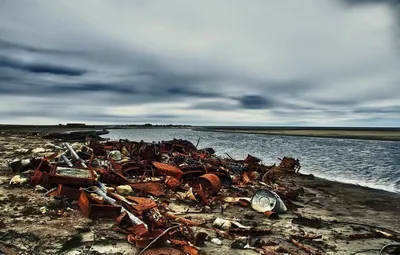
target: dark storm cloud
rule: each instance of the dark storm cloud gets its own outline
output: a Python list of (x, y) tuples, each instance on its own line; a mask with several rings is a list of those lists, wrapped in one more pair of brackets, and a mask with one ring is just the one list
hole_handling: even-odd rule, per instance
[(67, 93), (86, 92), (90, 93), (99, 92), (108, 92), (120, 94), (128, 94), (135, 93), (135, 92), (134, 88), (127, 87), (125, 86), (121, 86), (117, 84), (106, 84), (94, 83), (90, 83), (88, 84), (66, 85), (56, 85), (51, 87), (51, 93)]
[(47, 64), (35, 63), (24, 63), (5, 57), (0, 57), (0, 68), (7, 68), (24, 71), (33, 73), (42, 74), (42, 73), (47, 74), (59, 75), (72, 76), (80, 76), (86, 73), (88, 71), (84, 70), (75, 68)]
[[(185, 96), (192, 97), (202, 97), (206, 98), (217, 97), (219, 96), (219, 94), (214, 92), (204, 92), (192, 89), (185, 87), (171, 87), (166, 89), (167, 94), (168, 94), (176, 96), (180, 96), (187, 97)], [(188, 85), (191, 83), (187, 84)]]
[(249, 109), (266, 109), (270, 108), (274, 106), (274, 102), (270, 99), (268, 99), (265, 97), (258, 95), (245, 95), (237, 99), (241, 104), (242, 108)]

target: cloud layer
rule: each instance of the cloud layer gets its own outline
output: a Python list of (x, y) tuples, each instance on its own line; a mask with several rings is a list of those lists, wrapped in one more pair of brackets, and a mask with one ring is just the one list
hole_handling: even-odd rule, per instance
[(54, 124), (70, 122), (103, 123), (145, 123), (209, 125), (296, 125), (323, 126), (400, 126), (400, 91), (400, 1), (346, 0), (337, 1), (317, 0), (295, 1), (283, 3), (275, 1), (195, 1), (84, 1), (78, 4), (73, 1), (7, 1), (0, 1), (0, 116), (3, 123), (40, 124)]

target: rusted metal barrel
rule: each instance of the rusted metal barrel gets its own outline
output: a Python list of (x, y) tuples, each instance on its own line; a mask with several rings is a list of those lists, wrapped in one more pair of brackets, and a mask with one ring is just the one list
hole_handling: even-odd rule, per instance
[(208, 173), (210, 174), (205, 174), (199, 177), (193, 184), (193, 188), (199, 188), (200, 184), (202, 186), (203, 190), (209, 190), (214, 195), (218, 193), (221, 188), (221, 182), (218, 176), (214, 174)]
[(152, 164), (157, 170), (163, 174), (174, 177), (179, 180), (180, 180), (183, 174), (182, 170), (178, 169), (180, 168), (167, 164), (153, 161)]

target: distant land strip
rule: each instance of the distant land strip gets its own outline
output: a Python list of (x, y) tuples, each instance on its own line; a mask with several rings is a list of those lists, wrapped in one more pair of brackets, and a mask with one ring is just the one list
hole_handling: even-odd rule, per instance
[(297, 136), (314, 137), (335, 138), (354, 139), (377, 140), (396, 141), (400, 141), (400, 128), (341, 128), (294, 128), (290, 127), (280, 128), (273, 127), (269, 128), (255, 127), (246, 128), (238, 127), (196, 127), (191, 130), (214, 132), (223, 132), (238, 133), (255, 134), (274, 135)]

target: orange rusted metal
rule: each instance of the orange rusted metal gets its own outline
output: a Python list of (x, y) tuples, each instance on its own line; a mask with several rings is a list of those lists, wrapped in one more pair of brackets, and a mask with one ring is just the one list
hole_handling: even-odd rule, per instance
[(199, 251), (196, 247), (189, 245), (184, 245), (182, 248), (185, 253), (191, 255), (199, 255)]
[(221, 182), (218, 176), (214, 174), (208, 173), (210, 174), (205, 174), (201, 176), (193, 183), (193, 187), (198, 189), (199, 185), (202, 185), (202, 189), (206, 191), (210, 191), (213, 195), (217, 194), (221, 188)]
[(140, 225), (136, 225), (128, 228), (127, 231), (129, 231), (130, 234), (134, 235), (134, 236), (143, 234), (148, 232), (148, 230), (145, 226), (144, 224), (138, 224)]
[(291, 241), (293, 244), (305, 251), (311, 254), (318, 255), (324, 254), (315, 248), (304, 244), (303, 244), (292, 238)]
[(146, 193), (148, 193), (157, 197), (161, 196), (165, 194), (165, 189), (161, 183), (157, 182), (145, 182), (141, 183), (131, 183), (127, 185), (131, 186), (134, 189), (142, 191)]
[(165, 183), (166, 186), (171, 189), (174, 190), (178, 187), (180, 186), (181, 182), (177, 179), (171, 176), (167, 176), (164, 183)]
[(175, 239), (170, 238), (169, 240), (171, 243), (171, 245), (181, 247), (189, 244), (189, 242), (187, 241)]
[(129, 221), (129, 217), (127, 213), (128, 212), (123, 212), (116, 220), (117, 224), (120, 225), (126, 223), (131, 223), (130, 219)]
[(136, 203), (138, 204), (136, 205), (132, 205), (133, 208), (138, 211), (143, 211), (141, 212), (157, 207), (157, 203), (156, 202), (152, 200), (147, 198), (130, 196), (126, 196), (126, 200), (127, 199)]
[(250, 179), (247, 172), (244, 171), (242, 174), (242, 179), (244, 184), (246, 184), (250, 182)]
[(166, 212), (166, 213), (161, 214), (168, 219), (177, 221), (178, 222), (182, 223), (189, 226), (199, 226), (202, 224), (200, 223), (191, 221), (191, 220), (186, 219), (182, 217), (179, 217), (171, 213)]
[(167, 164), (153, 161), (152, 164), (158, 171), (165, 175), (174, 177), (179, 180), (180, 180), (183, 174), (182, 170), (177, 167)]
[(136, 236), (132, 235), (128, 235), (128, 242), (140, 248), (144, 248), (148, 246), (151, 242), (158, 238), (152, 245), (154, 247), (158, 246), (162, 246), (167, 240), (168, 239), (168, 235), (162, 230), (154, 230), (151, 232), (149, 232), (137, 235)]
[(51, 195), (58, 196), (64, 196), (70, 199), (74, 200), (78, 200), (80, 196), (80, 192), (81, 192), (79, 189), (70, 187), (60, 184), (59, 184), (57, 189), (55, 193), (54, 193)]
[(278, 214), (274, 213), (276, 212), (271, 211), (268, 211), (264, 212), (264, 216), (265, 215), (268, 217), (266, 218), (273, 219), (277, 219), (279, 218)]
[(121, 206), (107, 205), (95, 204), (93, 199), (91, 199), (89, 195), (88, 197), (85, 192), (81, 190), (81, 194), (77, 203), (80, 208), (86, 217), (93, 219), (103, 218), (107, 218), (116, 219), (119, 215), (120, 217), (121, 210)]

